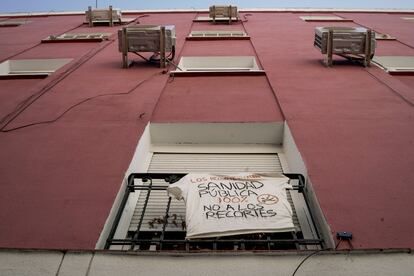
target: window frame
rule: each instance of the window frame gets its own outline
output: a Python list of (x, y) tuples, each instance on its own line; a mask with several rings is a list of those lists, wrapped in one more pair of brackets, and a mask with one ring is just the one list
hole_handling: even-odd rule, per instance
[[(375, 56), (373, 59), (373, 63), (384, 70), (385, 71), (392, 75), (413, 75), (414, 73), (414, 56)], [(403, 65), (399, 65), (398, 62), (405, 61), (408, 59), (412, 63), (407, 66)], [(391, 59), (397, 59), (396, 61), (394, 60), (394, 61)], [(394, 63), (397, 62), (397, 64), (391, 64)]]
[[(96, 249), (104, 249), (108, 238), (112, 235), (117, 239), (122, 239), (128, 236), (128, 231), (131, 230), (130, 226), (139, 198), (139, 192), (131, 193), (131, 197), (127, 200), (125, 209), (123, 210), (119, 227), (114, 230), (114, 220), (120, 208), (128, 183), (127, 178), (131, 173), (144, 172), (186, 172), (188, 171), (161, 170), (151, 171), (153, 156), (158, 153), (173, 153), (177, 154), (190, 153), (200, 154), (204, 153), (217, 154), (277, 154), (279, 159), (279, 165), (284, 173), (302, 173), (306, 178), (306, 191), (309, 197), (310, 209), (302, 208), (304, 205), (302, 196), (294, 192), (290, 193), (296, 210), (297, 217), (303, 237), (312, 239), (317, 237), (317, 233), (322, 238), (326, 247), (333, 248), (335, 244), (328, 226), (312, 186), (311, 180), (307, 178), (308, 173), (300, 153), (292, 136), (289, 127), (286, 122), (274, 122), (260, 123), (149, 123), (146, 127), (144, 132), (140, 138), (128, 169), (123, 180), (104, 227), (96, 244)], [(110, 250), (127, 250), (120, 246), (111, 246)], [(313, 214), (315, 225), (309, 225), (310, 213)], [(307, 246), (300, 249), (319, 249), (321, 246)], [(135, 218), (139, 218), (140, 213), (136, 213)], [(115, 235), (111, 231), (115, 231)]]
[(70, 63), (74, 59), (70, 58), (60, 58), (58, 59), (25, 59), (7, 60), (1, 63), (0, 64), (0, 79), (4, 79), (39, 78), (45, 78), (56, 71)]
[[(208, 40), (250, 40), (250, 36), (245, 32), (241, 30), (197, 30), (195, 31), (191, 31), (189, 35), (185, 39), (191, 41)], [(240, 34), (241, 35), (236, 35), (236, 34)]]
[(299, 16), (300, 19), (306, 22), (353, 22), (353, 19), (349, 19), (338, 16), (332, 15), (305, 15), (303, 16)]
[(260, 69), (255, 56), (182, 56), (176, 70), (170, 72), (171, 75), (176, 76), (201, 75), (264, 75), (266, 71)]
[(100, 42), (104, 40), (108, 40), (113, 34), (111, 33), (98, 32), (94, 33), (66, 33), (59, 35), (55, 36), (51, 35), (41, 40), (42, 43), (54, 43), (75, 42)]
[(7, 19), (5, 20), (0, 22), (0, 28), (13, 27), (17, 27), (33, 22), (31, 21), (15, 19)]

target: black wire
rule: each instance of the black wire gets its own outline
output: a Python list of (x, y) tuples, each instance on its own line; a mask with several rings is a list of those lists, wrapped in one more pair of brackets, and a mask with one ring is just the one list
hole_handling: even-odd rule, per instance
[(144, 17), (148, 17), (150, 15), (148, 14), (142, 14), (144, 15), (140, 15), (135, 18), (133, 22), (137, 23), (135, 24), (140, 24), (139, 19)]
[(162, 74), (162, 72), (157, 72), (157, 73), (150, 76), (149, 78), (145, 79), (127, 91), (126, 92), (112, 93), (102, 94), (86, 98), (79, 102), (70, 106), (63, 112), (55, 118), (50, 120), (37, 122), (24, 125), (9, 129), (5, 130), (1, 128), (1, 132), (6, 133), (33, 126), (53, 123), (59, 120), (60, 119), (67, 113), (71, 110), (84, 103), (89, 101), (100, 97), (113, 96), (126, 95), (131, 93), (140, 86), (144, 83), (156, 76)]
[[(397, 41), (402, 44), (412, 49), (414, 49), (414, 47), (413, 46), (402, 41), (397, 38), (394, 40)], [(375, 28), (371, 28), (363, 24), (359, 23), (355, 21), (354, 22), (355, 24), (365, 28), (368, 29), (374, 30), (375, 32)], [(342, 17), (341, 16), (341, 15), (336, 14), (338, 13), (333, 13), (334, 15)]]
[(92, 58), (112, 43), (114, 42), (114, 40), (110, 40), (105, 43), (101, 47), (93, 49), (90, 51), (74, 64), (64, 72), (57, 78), (45, 86), (39, 91), (31, 95), (19, 103), (13, 110), (3, 117), (0, 121), (0, 125), (5, 124), (1, 127), (1, 131), (18, 116), (24, 111), (32, 104), (38, 99), (55, 86), (67, 77), (73, 72), (86, 62)]
[[(414, 105), (411, 101), (407, 99), (396, 90), (389, 85), (384, 82), (379, 78), (370, 72), (366, 69), (365, 68), (366, 72), (367, 72), (378, 81), (387, 87), (404, 101), (409, 104), (409, 105), (414, 106)], [(404, 42), (403, 42), (397, 38), (396, 37), (396, 41), (412, 49), (414, 49), (414, 47)], [(375, 32), (374, 28), (371, 28), (363, 24), (354, 21), (355, 24), (365, 28), (368, 29), (374, 30)], [(339, 16), (341, 16), (336, 13), (333, 14)]]
[(414, 107), (414, 103), (407, 99), (396, 90), (392, 87), (383, 81), (378, 77), (372, 73), (367, 69), (365, 69), (366, 72), (378, 81), (388, 88), (395, 94), (399, 97), (405, 102), (413, 107)]
[[(268, 84), (271, 90), (276, 103), (283, 117), (283, 118), (287, 118), (281, 104), (280, 103), (276, 93), (276, 90), (274, 89), (269, 77), (268, 74), (265, 74), (265, 77)], [(264, 69), (264, 67), (259, 57), (258, 51), (257, 50), (254, 44), (252, 39), (249, 39), (249, 41), (251, 45), (254, 52), (255, 57), (258, 62), (259, 66), (263, 69)], [(248, 32), (246, 28), (245, 23), (242, 21), (241, 23), (244, 31), (247, 35), (248, 33)]]
[[(154, 109), (155, 111), (158, 106), (159, 102), (159, 100), (163, 95), (165, 91), (166, 86), (173, 81), (174, 81), (174, 76), (172, 76), (172, 78), (170, 74), (170, 79), (165, 83), (165, 85), (162, 90), (158, 97), (158, 98), (154, 107)], [(185, 39), (180, 50), (176, 56), (177, 56), (178, 59), (181, 55), (185, 47), (187, 41)], [(196, 11), (195, 16), (189, 28), (189, 30), (188, 34), (191, 33), (192, 28), (194, 24), (194, 20), (198, 17), (198, 11), (197, 13)], [(172, 63), (175, 67), (172, 60), (168, 61), (167, 59), (167, 62), (169, 66), (166, 72), (167, 74)], [(174, 58), (176, 53), (174, 46)]]
[[(42, 89), (35, 93), (29, 96), (25, 99), (18, 103), (14, 109), (0, 119), (0, 127), (2, 124), (1, 131), (12, 121), (28, 107), (39, 98), (48, 91), (64, 79), (71, 73), (75, 70), (79, 68), (80, 66), (98, 53), (105, 48), (115, 40), (113, 40), (107, 44), (105, 44), (96, 50), (95, 48), (90, 51), (74, 64), (70, 67), (57, 78), (43, 87)], [(36, 47), (42, 43), (39, 43), (18, 53), (8, 57), (7, 59), (9, 59)], [(64, 32), (65, 33), (75, 29), (83, 25), (83, 23), (80, 25), (72, 28)], [(8, 120), (11, 116), (12, 118)]]
[[(12, 58), (24, 53), (42, 44), (42, 42), (39, 42), (34, 45), (19, 52), (11, 55), (1, 60), (0, 61), (1, 62), (8, 61), (6, 60), (12, 59)], [(78, 28), (83, 26), (84, 23), (78, 25), (67, 30), (62, 33), (57, 35), (58, 36), (71, 31)]]
[(342, 241), (342, 240), (341, 238), (335, 247), (335, 250), (337, 250), (337, 249), (341, 243)]
[[(305, 261), (309, 259), (311, 257), (320, 253), (320, 252), (330, 250), (329, 248), (324, 248), (326, 249), (321, 249), (313, 252), (304, 258), (298, 265), (292, 275), (293, 276), (297, 275), (296, 274), (296, 273)], [(337, 250), (340, 244), (342, 243), (343, 239), (339, 239), (338, 243), (336, 245), (334, 250)], [(350, 240), (348, 240), (350, 248), (353, 249), (353, 246)]]
[(242, 22), (248, 22), (248, 18), (246, 17), (251, 16), (253, 15), (249, 13), (245, 14), (243, 14), (244, 21), (243, 19)]
[(304, 258), (299, 264), (296, 268), (292, 275), (293, 276), (295, 276), (297, 271), (298, 271), (301, 266), (306, 260), (315, 255), (320, 253), (320, 252), (328, 250), (329, 249), (320, 249), (322, 250), (318, 250), (313, 252)]

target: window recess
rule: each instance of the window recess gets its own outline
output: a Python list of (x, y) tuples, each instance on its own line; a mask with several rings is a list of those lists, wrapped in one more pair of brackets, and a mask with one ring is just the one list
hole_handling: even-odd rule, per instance
[(261, 75), (265, 74), (264, 70), (260, 69), (256, 61), (255, 57), (251, 56), (206, 56), (200, 57), (192, 56), (190, 57), (181, 57), (181, 58), (176, 70), (172, 71), (171, 70), (171, 74), (176, 76), (193, 75)]
[(0, 64), (0, 79), (30, 78), (44, 78), (48, 76), (71, 61), (73, 59), (24, 59), (22, 60), (7, 60)]
[[(304, 190), (305, 178), (299, 174), (285, 174), (290, 179), (293, 189), (287, 190), (288, 200), (292, 208), (295, 231), (290, 232), (253, 234), (214, 238), (185, 240), (185, 206), (183, 202), (168, 197), (166, 190), (167, 186), (177, 181), (190, 172), (207, 171), (217, 173), (233, 173), (247, 171), (263, 173), (276, 172), (282, 172), (282, 168), (278, 154), (210, 154), (154, 153), (148, 169), (148, 173), (134, 173), (129, 176), (125, 194), (110, 234), (106, 244), (106, 249), (114, 249), (148, 251), (155, 251), (170, 250), (186, 252), (196, 252), (202, 250), (230, 250), (234, 251), (247, 250), (263, 250), (267, 251), (296, 249), (317, 248), (323, 247), (323, 241), (316, 232), (312, 216), (303, 221), (297, 211), (308, 210), (307, 196)], [(127, 204), (129, 197), (135, 196), (138, 194), (136, 206), (125, 238), (114, 238), (124, 208)], [(309, 227), (313, 229), (313, 234), (305, 233)]]
[(13, 20), (13, 19), (11, 20), (1, 21), (0, 23), (0, 27), (17, 27), (31, 22), (32, 21), (22, 20)]
[(320, 16), (300, 16), (299, 18), (304, 21), (309, 22), (353, 22), (353, 20), (352, 19), (348, 19), (337, 16), (324, 16), (318, 15)]
[(396, 38), (388, 34), (384, 33), (380, 33), (376, 31), (375, 32), (375, 39), (378, 40), (396, 40)]
[(104, 40), (108, 40), (109, 38), (112, 34), (110, 33), (64, 33), (66, 34), (56, 35), (58, 36), (51, 35), (42, 40), (42, 43), (51, 43), (70, 42), (100, 42)]
[(375, 56), (373, 60), (374, 64), (375, 64), (390, 74), (401, 75), (413, 75), (414, 73), (414, 56)]
[(243, 31), (192, 31), (186, 38), (186, 40), (248, 40), (251, 38)]

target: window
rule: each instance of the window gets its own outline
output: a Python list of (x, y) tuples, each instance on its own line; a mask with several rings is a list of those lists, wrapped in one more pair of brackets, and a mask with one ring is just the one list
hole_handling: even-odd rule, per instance
[[(204, 16), (198, 16), (197, 18), (192, 21), (196, 22), (213, 22), (213, 18)], [(223, 17), (217, 17), (216, 19), (215, 17), (215, 22), (218, 23), (228, 23), (230, 20), (227, 16), (227, 18)], [(237, 21), (238, 21), (238, 18), (236, 17), (232, 17), (231, 19), (232, 22)]]
[[(280, 143), (284, 126), (277, 123), (262, 123), (242, 124), (230, 123), (228, 124), (155, 124), (149, 134), (149, 127), (141, 139), (134, 156), (124, 188), (125, 194), (120, 193), (118, 203), (114, 204), (113, 222), (109, 219), (111, 230), (107, 229), (105, 249), (150, 251), (171, 250), (187, 252), (205, 250), (266, 250), (315, 249), (323, 247), (325, 242), (319, 236), (308, 203), (309, 199), (304, 185), (306, 181), (301, 174), (285, 173), (290, 171)], [(214, 238), (186, 240), (185, 216), (186, 212), (184, 202), (167, 197), (166, 187), (191, 172), (206, 173), (231, 174), (243, 172), (274, 173), (283, 173), (290, 178), (293, 189), (287, 190), (288, 201), (293, 212), (294, 231), (263, 234), (253, 234)], [(222, 137), (213, 134), (222, 133)], [(145, 148), (150, 151), (145, 154)], [(140, 171), (145, 173), (134, 173)]]
[(7, 60), (0, 64), (0, 78), (8, 78), (6, 79), (15, 78), (44, 78), (51, 74), (63, 66), (73, 60), (71, 59), (29, 59), (25, 60)]
[(247, 40), (251, 38), (243, 31), (192, 31), (186, 39), (189, 40)]
[(373, 60), (375, 64), (382, 68), (386, 71), (391, 74), (413, 74), (414, 72), (414, 56), (375, 56)]
[(42, 43), (49, 43), (68, 42), (100, 42), (104, 40), (108, 40), (108, 38), (113, 34), (109, 33), (67, 33), (56, 36), (52, 35), (42, 40)]
[(380, 33), (375, 31), (375, 39), (378, 40), (396, 40), (396, 38), (388, 34), (384, 33)]
[(182, 75), (205, 74), (218, 74), (222, 75), (231, 74), (246, 74), (251, 75), (264, 74), (265, 72), (259, 68), (257, 63), (255, 57), (251, 56), (211, 56), (207, 57), (205, 56), (203, 57), (183, 57), (181, 58), (176, 70), (170, 73), (176, 76)]
[(317, 238), (305, 240), (295, 207), (294, 201), (304, 209), (304, 198), (302, 194), (303, 180), (300, 175), (286, 173), (295, 189), (287, 191), (288, 199), (293, 211), (293, 219), (296, 231), (287, 232), (224, 237), (213, 239), (185, 240), (185, 206), (183, 202), (168, 198), (166, 190), (169, 181), (174, 182), (189, 172), (202, 172), (229, 173), (245, 172), (274, 173), (283, 171), (278, 154), (213, 154), (203, 153), (199, 154), (177, 153), (154, 153), (147, 174), (132, 174), (129, 179), (131, 193), (139, 192), (138, 198), (128, 230), (127, 239), (120, 239), (111, 241), (110, 245), (122, 245), (122, 249), (143, 250), (178, 250), (183, 251), (206, 250), (281, 250), (305, 248), (306, 245), (321, 245), (321, 240)]
[(300, 16), (300, 19), (304, 20), (302, 21), (313, 22), (353, 22), (353, 20), (352, 19), (348, 19), (337, 16)]
[(0, 27), (15, 27), (26, 24), (31, 22), (32, 21), (23, 20), (11, 19), (13, 20), (8, 20), (0, 22)]

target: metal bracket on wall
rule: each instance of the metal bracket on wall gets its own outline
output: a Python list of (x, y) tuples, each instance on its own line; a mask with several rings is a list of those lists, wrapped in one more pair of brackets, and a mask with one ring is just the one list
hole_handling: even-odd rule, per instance
[(160, 68), (165, 68), (166, 66), (166, 57), (165, 53), (166, 53), (165, 49), (166, 43), (166, 33), (165, 26), (161, 26), (160, 31)]

